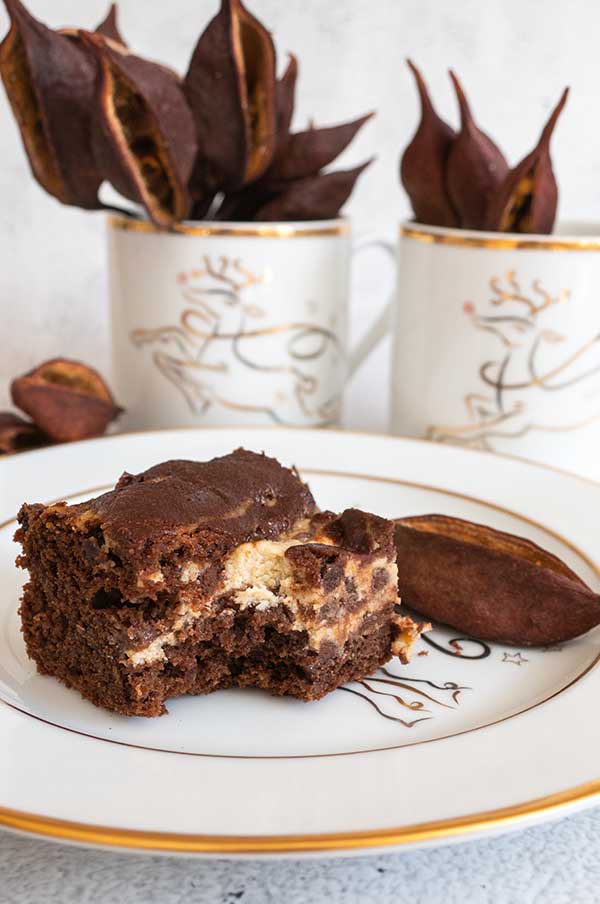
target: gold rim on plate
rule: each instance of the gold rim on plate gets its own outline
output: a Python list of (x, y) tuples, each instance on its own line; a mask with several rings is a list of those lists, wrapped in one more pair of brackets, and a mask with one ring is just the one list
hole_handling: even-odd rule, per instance
[[(246, 425), (240, 423), (216, 427), (188, 426), (177, 426), (157, 428), (142, 428), (106, 434), (68, 443), (70, 446), (115, 439), (182, 431), (222, 432), (229, 431), (239, 431), (256, 432), (265, 431), (296, 432), (300, 433), (312, 431), (325, 434), (334, 434), (390, 440), (397, 440), (407, 443), (416, 443), (432, 447), (436, 446), (477, 456), (490, 457), (518, 462), (532, 468), (544, 470), (574, 479), (594, 487), (600, 487), (600, 481), (568, 469), (559, 467), (512, 453), (483, 450), (452, 443), (443, 443), (421, 437), (401, 435), (387, 432), (333, 427), (282, 426), (278, 424)], [(42, 454), (55, 447), (51, 445), (20, 451), (18, 456)]]
[(444, 820), (418, 823), (405, 827), (344, 833), (293, 835), (229, 836), (199, 835), (132, 830), (103, 826), (95, 826), (68, 820), (61, 820), (0, 807), (0, 824), (10, 829), (66, 841), (113, 847), (177, 853), (244, 854), (337, 851), (361, 848), (372, 848), (421, 843), (470, 834), (477, 831), (505, 828), (532, 817), (544, 815), (572, 803), (587, 801), (600, 794), (600, 780), (595, 780), (568, 790), (545, 796), (520, 804)]

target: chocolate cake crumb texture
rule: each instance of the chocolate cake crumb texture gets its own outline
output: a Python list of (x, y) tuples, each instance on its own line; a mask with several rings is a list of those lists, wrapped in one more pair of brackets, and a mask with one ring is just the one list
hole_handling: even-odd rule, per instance
[(112, 491), (80, 504), (23, 505), (16, 535), (24, 550), (17, 563), (30, 571), (20, 610), (27, 651), (41, 673), (57, 677), (97, 705), (128, 715), (156, 716), (166, 711), (165, 701), (178, 695), (206, 693), (220, 688), (251, 686), (308, 700), (317, 699), (345, 682), (362, 678), (396, 654), (404, 661), (422, 627), (396, 612), (398, 597), (393, 525), (384, 519), (351, 508), (340, 515), (318, 511), (312, 495), (297, 473), (265, 455), (241, 450), (208, 462), (168, 461), (137, 475), (125, 473)]

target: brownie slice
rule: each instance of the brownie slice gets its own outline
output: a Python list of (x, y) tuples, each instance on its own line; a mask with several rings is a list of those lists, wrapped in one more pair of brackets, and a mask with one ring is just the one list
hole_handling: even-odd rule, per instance
[(179, 695), (204, 693), (232, 686), (254, 686), (308, 700), (317, 699), (347, 681), (363, 677), (395, 654), (406, 662), (410, 645), (423, 627), (396, 612), (398, 602), (393, 523), (353, 509), (339, 515), (317, 512), (313, 497), (296, 472), (263, 455), (239, 450), (208, 462), (169, 461), (137, 475), (124, 474), (113, 490), (84, 504), (23, 505), (16, 537), (24, 547), (17, 563), (30, 571), (20, 610), (27, 650), (40, 672), (56, 676), (96, 704), (124, 714), (154, 716), (165, 712), (165, 700)]

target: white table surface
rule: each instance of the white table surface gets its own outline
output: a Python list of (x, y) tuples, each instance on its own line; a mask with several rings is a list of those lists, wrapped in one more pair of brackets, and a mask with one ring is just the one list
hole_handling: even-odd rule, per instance
[[(189, 904), (322, 904), (390, 904), (442, 902), (449, 904), (590, 904), (600, 901), (600, 806), (546, 825), (501, 836), (440, 847), (377, 856), (306, 861), (206, 861), (91, 850), (39, 841), (0, 831), (0, 904)], [(385, 345), (375, 351), (347, 392), (345, 426), (380, 431), (386, 429), (388, 350)], [(354, 324), (357, 334), (368, 318), (358, 315)]]

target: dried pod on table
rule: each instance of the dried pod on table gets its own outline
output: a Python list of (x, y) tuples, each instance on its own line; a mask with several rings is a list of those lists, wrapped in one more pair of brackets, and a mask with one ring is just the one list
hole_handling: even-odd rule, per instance
[(0, 455), (13, 453), (30, 449), (42, 445), (47, 441), (45, 437), (35, 424), (27, 421), (12, 412), (0, 412)]
[(11, 393), (14, 404), (29, 415), (37, 426), (49, 437), (58, 442), (72, 441), (103, 434), (109, 423), (121, 413), (122, 409), (116, 405), (110, 390), (100, 375), (92, 368), (80, 362), (67, 359), (50, 359), (11, 383)]
[(560, 559), (528, 540), (472, 522), (440, 515), (426, 515), (397, 519), (395, 530), (399, 577), (399, 592), (403, 602), (421, 614), (477, 638), (521, 645), (544, 645), (573, 639), (600, 624), (600, 598)]
[(201, 36), (193, 53), (184, 82), (185, 92), (196, 123), (200, 152), (190, 183), (193, 198), (203, 198), (212, 191), (236, 189), (260, 177), (270, 163), (275, 149), (276, 133), (276, 88), (275, 51), (269, 31), (242, 5), (241, 0), (222, 0), (220, 9)]
[(558, 119), (566, 103), (569, 89), (566, 88), (543, 130), (537, 145), (519, 164), (509, 171), (490, 201), (486, 217), (485, 228), (491, 230), (510, 232), (548, 234), (552, 232), (556, 215), (558, 196), (558, 189), (553, 170), (550, 154), (550, 142)]
[(285, 184), (277, 185), (278, 192), (273, 198), (257, 210), (255, 218), (260, 221), (329, 219), (337, 217), (341, 209), (350, 195), (358, 178), (372, 161), (370, 160), (354, 169), (320, 174), (291, 182), (287, 188)]
[(165, 66), (138, 57), (124, 47), (95, 34), (81, 33), (83, 41), (95, 53), (99, 66), (99, 75), (97, 88), (101, 122), (94, 134), (95, 151), (105, 176), (121, 194), (142, 204), (156, 225), (167, 227), (184, 218), (191, 204), (186, 186), (198, 151), (193, 119), (185, 98), (180, 80), (176, 74)]
[(476, 125), (462, 87), (455, 74), (451, 70), (450, 74), (455, 88), (460, 110), (461, 128), (449, 150), (446, 176), (446, 183), (448, 196), (458, 218), (460, 227), (471, 229), (482, 229), (491, 198), (503, 181), (508, 171), (508, 166), (502, 153), (493, 141)]
[(0, 46), (0, 72), (12, 110), (17, 122), (33, 174), (43, 188), (63, 203), (90, 209), (99, 209), (98, 190), (103, 178), (94, 156), (91, 139), (96, 65), (86, 52), (66, 35), (51, 30), (35, 19), (18, 0), (4, 0), (11, 22), (9, 32)]
[(416, 220), (421, 223), (438, 226), (450, 227), (458, 225), (458, 219), (448, 196), (446, 182), (446, 169), (450, 148), (455, 138), (455, 131), (439, 117), (432, 104), (429, 93), (421, 73), (411, 61), (406, 61), (414, 76), (419, 94), (421, 107), (421, 121), (410, 143), (402, 155), (400, 167), (401, 181), (409, 197)]

